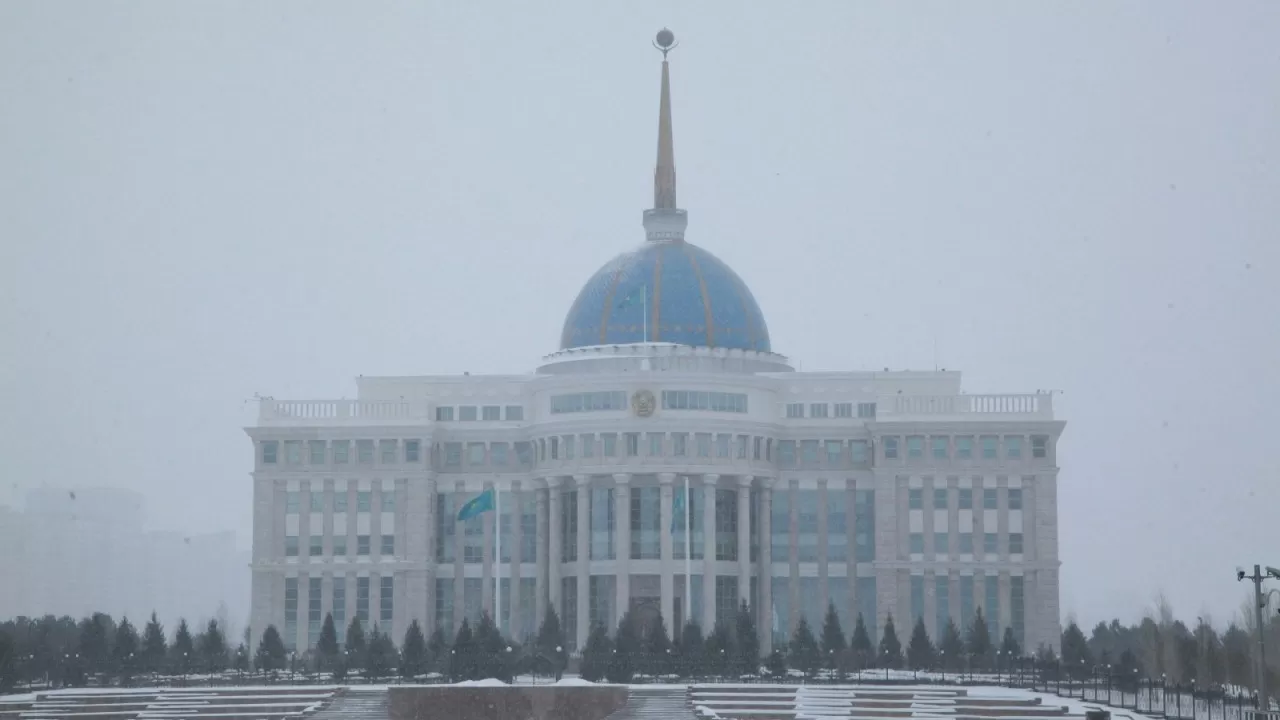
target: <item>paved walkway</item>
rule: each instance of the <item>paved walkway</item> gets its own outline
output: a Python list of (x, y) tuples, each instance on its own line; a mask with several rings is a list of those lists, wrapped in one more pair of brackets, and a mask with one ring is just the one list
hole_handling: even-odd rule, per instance
[(683, 688), (675, 689), (660, 689), (638, 688), (633, 686), (630, 690), (627, 703), (621, 708), (609, 715), (605, 720), (697, 720), (688, 702), (686, 692)]
[(333, 700), (328, 707), (312, 716), (310, 720), (389, 720), (388, 700), (389, 692), (385, 689), (374, 691), (361, 691), (358, 687), (348, 689)]

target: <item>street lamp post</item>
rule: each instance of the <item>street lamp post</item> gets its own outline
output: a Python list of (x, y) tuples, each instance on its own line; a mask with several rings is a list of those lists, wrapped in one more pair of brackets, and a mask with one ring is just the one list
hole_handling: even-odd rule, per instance
[(1257, 652), (1254, 659), (1255, 673), (1255, 688), (1257, 693), (1259, 709), (1265, 711), (1270, 709), (1269, 695), (1266, 690), (1265, 638), (1265, 628), (1263, 610), (1266, 604), (1263, 595), (1262, 582), (1268, 578), (1280, 579), (1280, 569), (1269, 566), (1265, 568), (1265, 575), (1260, 565), (1254, 564), (1252, 575), (1247, 575), (1243, 569), (1237, 569), (1237, 581), (1248, 579), (1254, 583), (1255, 595), (1255, 628), (1257, 647)]

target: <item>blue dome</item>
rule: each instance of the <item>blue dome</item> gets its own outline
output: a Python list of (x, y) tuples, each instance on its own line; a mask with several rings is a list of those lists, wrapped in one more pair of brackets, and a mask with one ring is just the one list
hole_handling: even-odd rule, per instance
[(567, 315), (562, 334), (561, 349), (598, 345), (639, 343), (644, 341), (645, 306), (647, 305), (648, 341), (769, 352), (770, 340), (764, 317), (749, 288), (731, 268), (707, 251), (683, 241), (649, 242), (608, 262), (587, 281)]

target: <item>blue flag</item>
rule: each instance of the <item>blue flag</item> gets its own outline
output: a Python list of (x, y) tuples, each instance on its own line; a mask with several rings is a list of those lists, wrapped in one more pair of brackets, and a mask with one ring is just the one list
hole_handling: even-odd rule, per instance
[(485, 512), (492, 511), (495, 509), (495, 498), (493, 489), (486, 489), (480, 494), (463, 504), (458, 513), (457, 518), (458, 521), (466, 521), (480, 515)]
[(678, 487), (673, 498), (672, 526), (671, 531), (674, 534), (683, 528), (684, 524), (684, 519), (683, 515), (686, 504), (683, 489)]
[(635, 288), (627, 295), (623, 299), (617, 303), (617, 309), (625, 309), (633, 304), (642, 300), (647, 293), (647, 285), (642, 285)]

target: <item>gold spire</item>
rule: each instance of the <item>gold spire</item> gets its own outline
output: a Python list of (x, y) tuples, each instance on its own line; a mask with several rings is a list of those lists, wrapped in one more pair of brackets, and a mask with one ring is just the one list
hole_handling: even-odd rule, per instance
[(657, 162), (654, 179), (654, 209), (676, 209), (676, 181), (672, 129), (668, 61), (664, 58), (662, 66)]

